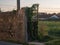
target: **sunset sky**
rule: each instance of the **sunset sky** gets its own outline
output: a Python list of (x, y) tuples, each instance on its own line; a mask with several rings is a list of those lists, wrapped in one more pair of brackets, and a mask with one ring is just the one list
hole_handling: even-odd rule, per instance
[[(31, 7), (33, 4), (38, 3), (39, 5), (39, 12), (46, 12), (50, 13), (54, 12), (52, 13), (57, 12), (55, 13), (60, 12), (60, 0), (21, 0), (21, 7), (27, 7), (25, 6)], [(0, 7), (2, 11), (6, 11), (16, 9), (16, 1), (18, 0), (0, 0)]]

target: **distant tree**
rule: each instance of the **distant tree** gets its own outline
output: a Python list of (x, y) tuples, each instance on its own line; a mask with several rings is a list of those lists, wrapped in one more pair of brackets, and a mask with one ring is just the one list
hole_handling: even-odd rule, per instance
[(54, 15), (56, 15), (56, 13), (51, 14)]
[(12, 11), (15, 15), (17, 11), (16, 10), (12, 10)]
[(1, 9), (0, 7), (0, 12), (2, 12)]

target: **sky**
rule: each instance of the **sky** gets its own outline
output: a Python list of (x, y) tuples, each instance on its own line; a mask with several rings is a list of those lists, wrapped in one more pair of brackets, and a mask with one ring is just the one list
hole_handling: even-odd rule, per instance
[[(52, 13), (56, 13), (60, 12), (60, 0), (22, 0), (20, 1), (21, 3), (21, 7), (27, 7), (25, 6), (31, 7), (33, 4), (38, 3), (39, 5), (39, 12), (45, 12)], [(15, 9), (16, 9), (16, 3), (17, 5), (16, 1), (18, 0), (0, 0), (0, 7), (2, 11), (6, 11), (10, 10), (8, 11)]]

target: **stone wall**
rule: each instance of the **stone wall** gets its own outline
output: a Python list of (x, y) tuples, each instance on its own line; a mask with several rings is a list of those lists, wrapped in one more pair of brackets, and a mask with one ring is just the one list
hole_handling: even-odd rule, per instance
[[(0, 40), (6, 40), (19, 41), (20, 43), (24, 43), (25, 41), (25, 37), (26, 39), (25, 34), (25, 24), (24, 19), (25, 13), (24, 15), (24, 10), (20, 10), (19, 12), (14, 14), (13, 12), (4, 12), (0, 13)], [(22, 14), (22, 12), (23, 12), (23, 13)]]

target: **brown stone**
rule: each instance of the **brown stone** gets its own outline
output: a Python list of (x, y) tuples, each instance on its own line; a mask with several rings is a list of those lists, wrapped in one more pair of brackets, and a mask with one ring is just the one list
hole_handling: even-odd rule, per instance
[[(25, 42), (25, 30), (24, 19), (25, 13), (24, 15), (24, 10), (20, 10), (18, 13), (14, 14), (13, 12), (9, 12), (8, 14), (8, 12), (4, 12), (0, 13), (0, 40), (14, 40), (18, 41), (22, 43)], [(20, 14), (20, 12), (21, 12), (21, 13)], [(22, 14), (22, 12), (23, 12), (23, 13)]]

